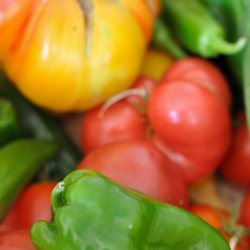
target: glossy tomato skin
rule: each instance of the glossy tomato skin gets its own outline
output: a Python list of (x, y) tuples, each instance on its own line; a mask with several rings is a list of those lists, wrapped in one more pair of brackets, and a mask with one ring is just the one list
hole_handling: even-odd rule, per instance
[(50, 201), (51, 193), (56, 184), (57, 183), (51, 182), (43, 182), (39, 183), (35, 183), (26, 188), (21, 194), (16, 202), (14, 210), (17, 215), (18, 219), (18, 223), (20, 228), (30, 228), (35, 221), (39, 220), (43, 220), (50, 221), (51, 217), (51, 203)]
[(112, 105), (106, 110), (100, 114), (101, 107), (94, 108), (86, 113), (83, 118), (81, 126), (81, 139), (83, 152), (87, 153), (101, 146), (109, 143), (131, 139), (144, 139), (146, 135), (146, 130), (147, 126), (146, 122), (145, 117), (138, 112), (133, 106), (126, 101), (122, 100)]
[(231, 183), (238, 186), (250, 188), (250, 135), (247, 128), (246, 119), (241, 120), (242, 123), (234, 129), (232, 142), (230, 146), (229, 150), (223, 162), (221, 167), (220, 172), (225, 179)]
[(93, 169), (101, 173), (124, 186), (136, 189), (153, 197), (162, 201), (171, 203), (183, 207), (187, 207), (188, 199), (187, 189), (182, 175), (178, 168), (175, 168), (158, 149), (148, 142), (143, 140), (130, 140), (106, 145), (95, 150), (86, 155), (86, 156), (78, 166), (79, 169), (86, 168)]
[(165, 73), (162, 80), (163, 82), (167, 81), (170, 82), (176, 80), (185, 80), (199, 85), (206, 88), (223, 102), (224, 102), (227, 107), (231, 106), (232, 99), (230, 89), (228, 85), (227, 81), (220, 69), (214, 64), (207, 60), (202, 58), (194, 57), (186, 57), (175, 62)]
[[(224, 156), (229, 146), (231, 139), (231, 122), (229, 109), (217, 98), (206, 89), (190, 82), (182, 80), (176, 80), (169, 83), (163, 83), (154, 90), (149, 100), (148, 107), (148, 113), (149, 119), (154, 131), (167, 147), (169, 152), (182, 155), (191, 163), (197, 165), (194, 169), (185, 164), (179, 164), (184, 173), (187, 182), (190, 183), (200, 180), (208, 174), (213, 172)], [(175, 163), (178, 163), (178, 159)]]
[(0, 250), (34, 250), (36, 249), (32, 244), (29, 233), (29, 230), (13, 230), (15, 231), (10, 231), (0, 234)]

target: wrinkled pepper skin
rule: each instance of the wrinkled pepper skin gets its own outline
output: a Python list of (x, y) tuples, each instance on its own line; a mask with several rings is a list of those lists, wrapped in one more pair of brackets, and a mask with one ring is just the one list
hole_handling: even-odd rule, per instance
[(57, 149), (57, 144), (51, 142), (33, 139), (20, 139), (9, 143), (5, 146), (0, 149), (0, 181), (1, 185), (0, 192), (0, 222), (4, 217), (11, 206), (23, 189), (28, 183), (38, 170), (41, 165), (54, 155)]
[[(3, 53), (2, 64), (6, 73), (23, 95), (34, 103), (52, 111), (61, 112), (85, 110), (107, 99), (113, 95), (129, 87), (138, 74), (140, 69), (145, 51), (153, 29), (154, 13), (150, 11), (147, 1), (138, 0), (134, 1), (128, 0), (117, 1), (101, 0), (33, 0), (33, 5), (26, 16), (25, 22), (15, 39), (14, 43)], [(15, 19), (9, 19), (5, 25), (0, 22), (0, 26), (11, 26)], [(143, 19), (144, 13), (152, 19)], [(5, 42), (5, 37), (0, 37), (1, 41)], [(142, 10), (136, 7), (139, 2)], [(151, 0), (150, 3), (160, 2)]]
[(129, 190), (117, 185), (105, 177), (97, 173), (90, 170), (79, 170), (71, 173), (64, 180), (58, 184), (52, 192), (52, 207), (54, 216), (51, 223), (43, 222), (36, 222), (31, 229), (31, 239), (38, 250), (56, 250), (60, 249), (75, 250), (98, 250), (102, 249), (109, 250), (147, 250), (202, 250), (229, 250), (229, 246), (218, 232), (203, 221), (185, 210), (163, 203), (153, 200), (134, 190)]

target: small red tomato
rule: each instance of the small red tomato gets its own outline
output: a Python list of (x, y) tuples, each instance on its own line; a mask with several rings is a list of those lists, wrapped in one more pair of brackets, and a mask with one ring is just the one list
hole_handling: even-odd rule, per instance
[[(189, 211), (201, 218), (213, 227), (220, 231), (220, 232), (227, 241), (230, 242), (230, 241), (233, 236), (228, 232), (227, 233), (227, 228), (225, 227), (225, 223), (227, 219), (229, 219), (230, 214), (225, 210), (217, 208), (215, 208), (206, 204), (193, 204), (189, 207)], [(238, 241), (236, 245), (233, 249), (236, 250), (248, 250), (248, 244), (246, 238), (243, 238)], [(228, 230), (230, 231), (233, 229), (231, 228)]]
[(0, 234), (0, 250), (34, 250), (36, 249), (32, 244), (29, 233), (29, 230), (13, 230), (15, 231), (10, 231)]
[(204, 220), (209, 224), (215, 228), (217, 229), (221, 229), (223, 225), (223, 220), (225, 220), (229, 218), (229, 213), (226, 211), (221, 209), (215, 208), (212, 207), (206, 204), (191, 204), (188, 210), (198, 216)]
[(199, 180), (204, 177), (203, 174), (212, 173), (224, 156), (229, 146), (231, 138), (231, 122), (229, 109), (219, 100), (206, 89), (196, 84), (181, 80), (176, 80), (168, 84), (163, 83), (155, 88), (149, 100), (148, 107), (148, 114), (149, 120), (156, 134), (161, 138), (168, 150), (176, 154), (182, 155), (190, 162), (197, 162), (198, 168), (194, 169), (182, 163), (180, 166), (184, 173), (187, 182), (190, 183)]
[(179, 169), (171, 165), (171, 164), (160, 151), (148, 142), (141, 140), (130, 140), (106, 145), (95, 150), (86, 155), (80, 164), (78, 168), (86, 168), (93, 169), (101, 173), (120, 184), (132, 188), (136, 189), (153, 197), (162, 201), (170, 203), (187, 208), (188, 200), (187, 188), (182, 175)]
[(234, 129), (232, 142), (229, 149), (227, 154), (221, 166), (220, 171), (221, 174), (226, 180), (235, 185), (243, 187), (250, 187), (250, 135), (247, 126), (246, 119), (241, 119), (241, 124)]
[(43, 220), (50, 221), (51, 215), (51, 203), (50, 201), (51, 193), (56, 184), (57, 183), (51, 182), (44, 182), (42, 183), (35, 183), (26, 188), (21, 194), (15, 204), (15, 212), (18, 217), (18, 223), (21, 228), (30, 228), (35, 221), (39, 220)]
[(222, 73), (219, 68), (209, 61), (205, 59), (196, 57), (187, 57), (176, 61), (165, 73), (163, 77), (163, 81), (171, 82), (175, 80), (185, 80), (194, 83), (198, 84), (201, 86), (206, 88), (212, 93), (225, 103), (227, 107), (230, 107), (232, 100), (230, 90), (227, 81)]
[(126, 101), (123, 100), (118, 102), (111, 105), (108, 109), (101, 113), (101, 107), (95, 108), (86, 112), (83, 118), (81, 126), (81, 139), (83, 152), (87, 153), (103, 145), (115, 142), (131, 139), (144, 139), (146, 135), (146, 128), (147, 126), (145, 117), (138, 112), (133, 106)]

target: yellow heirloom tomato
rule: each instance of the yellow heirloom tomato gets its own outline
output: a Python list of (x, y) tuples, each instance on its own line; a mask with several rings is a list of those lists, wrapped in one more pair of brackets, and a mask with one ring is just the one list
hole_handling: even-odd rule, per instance
[[(158, 1), (151, 1), (133, 0), (134, 6), (131, 1), (124, 0), (32, 0), (33, 4), (15, 40), (4, 54), (3, 61), (3, 69), (19, 90), (29, 99), (36, 104), (47, 109), (58, 112), (78, 111), (88, 109), (104, 101), (113, 95), (129, 87), (139, 72), (147, 45), (153, 28), (154, 14), (149, 3), (154, 4)], [(135, 11), (137, 2), (141, 4), (143, 10), (150, 18), (140, 18), (144, 14)], [(12, 2), (21, 2), (21, 0), (12, 0)]]

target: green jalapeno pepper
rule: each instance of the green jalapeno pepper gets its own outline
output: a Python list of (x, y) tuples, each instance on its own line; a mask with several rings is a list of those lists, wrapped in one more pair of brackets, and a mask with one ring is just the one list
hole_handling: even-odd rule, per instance
[[(241, 37), (246, 37), (245, 27), (246, 8), (244, 0), (201, 0), (207, 8), (213, 15), (221, 24), (224, 28), (227, 37), (230, 41), (234, 41)], [(227, 61), (231, 71), (237, 79), (240, 84), (243, 78), (242, 65), (243, 61), (242, 61), (244, 50), (241, 51), (231, 56), (227, 56)]]
[(98, 250), (102, 249), (109, 250), (202, 250), (229, 250), (229, 246), (220, 233), (205, 222), (199, 218), (183, 209), (154, 200), (134, 190), (125, 188), (116, 184), (109, 179), (91, 170), (79, 170), (71, 173), (58, 184), (52, 192), (52, 203), (53, 217), (51, 223), (45, 222), (36, 222), (31, 229), (31, 239), (38, 250), (56, 250), (60, 249), (77, 250)]
[(226, 36), (225, 31), (223, 27), (211, 14), (202, 3), (198, 0), (180, 0), (176, 1), (168, 0), (162, 0), (163, 8), (165, 11), (165, 15), (177, 37), (183, 45), (192, 52), (205, 57), (215, 57), (221, 54), (234, 54), (240, 51), (245, 46), (246, 40), (245, 38), (241, 38), (235, 43), (231, 43), (226, 40)]

